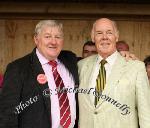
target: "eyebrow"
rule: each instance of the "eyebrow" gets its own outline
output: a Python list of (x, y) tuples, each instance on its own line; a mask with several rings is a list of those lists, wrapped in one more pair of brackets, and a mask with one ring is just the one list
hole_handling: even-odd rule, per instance
[[(44, 35), (53, 35), (50, 33), (44, 33)], [(57, 35), (61, 36), (63, 34), (59, 33), (54, 35), (56, 35), (59, 36)]]
[[(100, 30), (96, 30), (98, 31), (94, 31), (97, 32), (104, 32)], [(113, 33), (113, 30), (106, 30), (108, 31), (112, 31)]]

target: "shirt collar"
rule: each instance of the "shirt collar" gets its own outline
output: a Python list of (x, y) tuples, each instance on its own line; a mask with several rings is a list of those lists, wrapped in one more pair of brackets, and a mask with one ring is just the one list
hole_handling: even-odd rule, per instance
[[(117, 57), (118, 53), (116, 50), (114, 53), (109, 56), (104, 60), (106, 60), (108, 64), (113, 65)], [(100, 63), (103, 58), (98, 54), (97, 62)]]
[[(49, 60), (44, 57), (39, 51), (36, 47), (36, 54), (42, 66), (43, 65), (48, 64)], [(59, 64), (60, 62), (56, 57), (55, 61)]]

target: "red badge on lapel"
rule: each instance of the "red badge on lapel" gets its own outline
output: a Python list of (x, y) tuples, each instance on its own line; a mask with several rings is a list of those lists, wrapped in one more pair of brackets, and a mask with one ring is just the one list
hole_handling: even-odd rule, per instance
[(39, 74), (37, 77), (37, 81), (41, 84), (45, 84), (47, 81), (47, 79), (45, 75), (43, 74)]

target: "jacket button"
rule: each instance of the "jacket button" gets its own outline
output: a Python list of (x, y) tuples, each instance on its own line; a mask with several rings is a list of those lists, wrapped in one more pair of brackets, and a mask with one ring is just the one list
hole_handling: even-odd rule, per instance
[(98, 114), (98, 112), (94, 112), (94, 114)]

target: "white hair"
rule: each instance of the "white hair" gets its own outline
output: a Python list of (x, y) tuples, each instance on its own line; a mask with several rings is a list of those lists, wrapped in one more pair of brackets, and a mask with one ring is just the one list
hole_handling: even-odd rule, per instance
[(61, 33), (63, 34), (63, 24), (55, 20), (44, 20), (40, 21), (36, 26), (35, 29), (35, 33), (33, 34), (37, 35), (42, 32), (40, 31), (42, 30), (44, 26), (54, 27), (58, 27), (59, 28)]
[(90, 32), (94, 34), (94, 30), (95, 28), (96, 22), (102, 19), (105, 19), (111, 21), (115, 31), (116, 36), (119, 36), (119, 32), (116, 22), (107, 18), (101, 18), (97, 20), (96, 20), (93, 25), (92, 32)]

